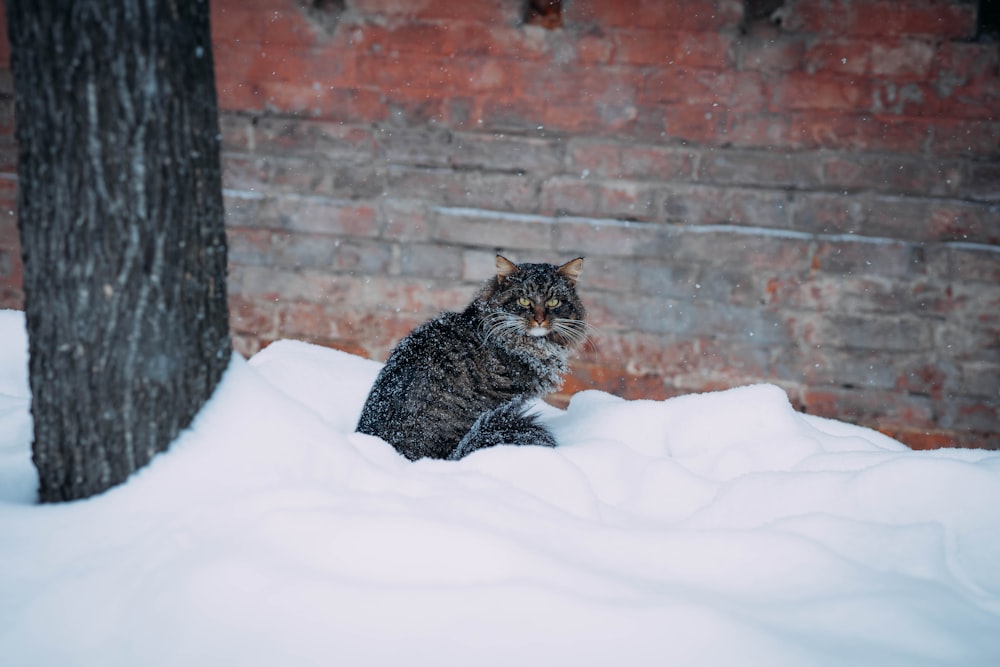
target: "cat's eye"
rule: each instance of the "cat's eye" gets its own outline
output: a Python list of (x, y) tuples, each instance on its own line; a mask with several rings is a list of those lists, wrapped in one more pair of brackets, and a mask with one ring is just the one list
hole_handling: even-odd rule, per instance
[(531, 300), (525, 297), (522, 297), (518, 299), (518, 304), (521, 306), (526, 308), (531, 306)]
[(554, 308), (560, 305), (560, 300), (555, 298), (552, 298), (547, 301), (545, 305), (549, 308)]

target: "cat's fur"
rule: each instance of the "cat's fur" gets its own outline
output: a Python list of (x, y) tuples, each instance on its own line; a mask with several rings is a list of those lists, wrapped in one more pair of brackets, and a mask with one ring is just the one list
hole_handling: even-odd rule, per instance
[(527, 402), (560, 388), (571, 350), (586, 338), (585, 310), (575, 290), (584, 259), (578, 258), (563, 265), (513, 263), (500, 255), (496, 256), (497, 275), (486, 281), (474, 301), (462, 312), (447, 312), (415, 329), (396, 346), (376, 380), (364, 406), (357, 430), (383, 438), (411, 461), (426, 457), (456, 460), (477, 449), (502, 444), (556, 446), (552, 433), (527, 411)]

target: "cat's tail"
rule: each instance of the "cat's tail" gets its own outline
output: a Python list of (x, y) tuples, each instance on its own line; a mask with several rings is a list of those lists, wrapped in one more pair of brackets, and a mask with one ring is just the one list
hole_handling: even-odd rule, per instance
[(528, 407), (524, 400), (514, 400), (499, 407), (481, 414), (458, 444), (453, 452), (448, 456), (448, 460), (458, 460), (476, 450), (503, 444), (512, 445), (535, 445), (555, 447), (557, 443), (551, 431), (539, 422), (537, 415), (528, 413)]

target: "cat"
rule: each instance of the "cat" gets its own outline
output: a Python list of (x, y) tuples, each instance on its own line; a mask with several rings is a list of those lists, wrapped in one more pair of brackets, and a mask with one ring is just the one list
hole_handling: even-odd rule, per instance
[(383, 438), (409, 460), (428, 458), (457, 460), (479, 449), (501, 444), (556, 446), (554, 435), (529, 412), (529, 402), (559, 388), (568, 369), (569, 352), (587, 339), (586, 311), (577, 294), (576, 285), (584, 263), (580, 257), (561, 265), (528, 263), (516, 264), (497, 254), (495, 276), (487, 280), (469, 306), (462, 312), (447, 312), (417, 327), (395, 346), (369, 393), (356, 430)]

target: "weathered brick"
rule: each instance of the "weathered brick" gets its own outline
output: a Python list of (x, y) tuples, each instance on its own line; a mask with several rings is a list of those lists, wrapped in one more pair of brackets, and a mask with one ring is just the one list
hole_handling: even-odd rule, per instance
[(789, 5), (785, 11), (784, 28), (799, 32), (870, 37), (908, 35), (921, 35), (934, 36), (942, 39), (971, 38), (976, 34), (976, 12), (974, 4), (953, 0), (924, 0), (908, 3), (904, 11), (900, 11), (900, 4), (892, 0), (869, 0), (862, 2), (847, 0), (836, 0), (828, 3), (810, 2), (796, 2)]
[(542, 213), (563, 214), (592, 215), (597, 209), (598, 193), (596, 183), (577, 177), (557, 177), (546, 180), (542, 185), (541, 192), (541, 209)]
[(401, 254), (399, 262), (401, 274), (418, 276), (426, 278), (460, 279), (462, 275), (463, 257), (459, 248), (429, 244), (407, 243), (401, 247)]
[(732, 38), (728, 33), (716, 32), (675, 32), (666, 34), (661, 30), (641, 30), (632, 29), (615, 31), (614, 36), (614, 62), (632, 65), (682, 66), (715, 68), (732, 67), (736, 64)]
[(484, 275), (476, 280), (476, 285), (457, 285), (452, 281), (442, 283), (435, 280), (424, 278), (418, 279), (411, 276), (378, 276), (366, 277), (355, 286), (360, 292), (360, 303), (375, 304), (376, 308), (389, 313), (416, 313), (425, 319), (445, 310), (458, 310), (464, 308), (474, 296), (476, 286), (489, 275)]
[(391, 163), (423, 166), (442, 167), (450, 164), (453, 138), (451, 133), (445, 130), (426, 128), (390, 128), (381, 128), (375, 136), (382, 154)]
[(615, 142), (586, 140), (571, 142), (567, 148), (570, 172), (586, 178), (591, 176), (645, 180), (689, 180), (693, 176), (696, 153), (688, 149), (641, 144), (623, 144)]
[(256, 300), (279, 302), (287, 301), (329, 303), (346, 305), (358, 303), (358, 285), (342, 277), (322, 271), (310, 270), (291, 270), (272, 265), (264, 266), (256, 266), (235, 264), (230, 266), (228, 285), (230, 295)]
[(990, 434), (996, 438), (1000, 438), (1000, 417), (998, 417), (998, 408), (1000, 408), (1000, 401), (996, 397), (989, 399), (958, 397), (953, 397), (943, 406), (943, 412), (938, 421), (941, 426), (947, 428), (955, 428), (960, 425), (965, 429)]
[[(558, 399), (565, 401), (574, 390), (594, 385), (627, 396), (656, 398), (765, 380), (781, 385), (798, 407), (876, 427), (918, 446), (988, 446), (998, 440), (988, 412), (995, 409), (1000, 330), (998, 192), (1000, 51), (987, 42), (969, 40), (976, 4), (958, 0), (920, 0), (901, 11), (894, 0), (786, 1), (780, 27), (744, 19), (741, 0), (577, 0), (565, 4), (562, 29), (521, 25), (521, 5), (504, 1), (357, 0), (333, 30), (316, 8), (265, 0), (219, 0), (213, 5), (235, 346), (248, 354), (285, 335), (380, 358), (412, 327), (442, 309), (462, 307), (490, 272), (498, 249), (517, 261), (559, 261), (587, 255), (582, 289), (599, 336), (574, 361), (578, 370)], [(0, 66), (0, 213), (16, 208), (11, 76)], [(15, 214), (0, 218), (0, 305), (22, 305)]]
[(802, 188), (814, 188), (825, 184), (816, 154), (769, 151), (726, 150), (728, 151), (704, 151), (700, 157), (697, 175), (699, 181), (736, 185), (783, 186)]
[(822, 167), (822, 181), (827, 187), (851, 190), (868, 189), (890, 193), (904, 193), (922, 196), (931, 195), (944, 196), (955, 195), (968, 190), (966, 182), (969, 178), (965, 164), (953, 159), (930, 159), (902, 155), (889, 157), (881, 155), (833, 154), (822, 153), (811, 157)]
[(555, 140), (527, 137), (463, 133), (453, 136), (450, 163), (456, 167), (500, 171), (527, 172), (543, 176), (558, 173), (562, 164), (562, 142)]
[(795, 338), (809, 345), (826, 346), (846, 350), (885, 350), (898, 352), (928, 350), (933, 347), (934, 337), (932, 324), (924, 319), (911, 316), (867, 314), (800, 314), (789, 318)]
[(564, 253), (614, 257), (661, 256), (665, 238), (664, 229), (659, 225), (618, 221), (603, 219), (573, 218), (557, 219), (553, 227), (553, 241), (554, 249)]
[(414, 197), (427, 197), (432, 202), (445, 206), (474, 207), (497, 210), (532, 211), (537, 209), (537, 184), (532, 177), (498, 173), (468, 172), (463, 171), (420, 169), (401, 167), (391, 167), (388, 172), (388, 187), (395, 196)]
[(255, 118), (249, 128), (252, 132), (252, 145), (248, 147), (258, 153), (284, 155), (294, 154), (310, 156), (320, 156), (325, 160), (358, 164), (370, 162), (374, 155), (376, 140), (370, 128), (326, 121), (289, 117), (260, 116)]
[(669, 185), (661, 189), (663, 215), (669, 220), (677, 220), (689, 224), (730, 224), (763, 227), (791, 228), (790, 203), (788, 194), (783, 191), (701, 185)]
[(905, 425), (909, 429), (933, 429), (935, 421), (931, 398), (922, 396), (900, 395), (888, 390), (876, 390), (859, 391), (855, 389), (821, 388), (808, 388), (803, 393), (803, 407), (808, 413), (828, 416), (839, 415), (839, 419), (880, 429), (884, 428), (888, 425)]
[(668, 67), (648, 76), (643, 86), (640, 101), (671, 104), (686, 103), (709, 108), (737, 108), (745, 110), (755, 110), (763, 108), (765, 97), (763, 83), (758, 74), (752, 71), (740, 72), (701, 68)]
[[(824, 149), (866, 151), (880, 151), (919, 154), (923, 153), (925, 146), (935, 138), (935, 123), (926, 119), (844, 113), (850, 109), (841, 109), (836, 114), (827, 109), (810, 110), (806, 109), (801, 112), (788, 113), (785, 120), (788, 124), (785, 134), (777, 139), (783, 143), (787, 141), (792, 147), (808, 149)], [(946, 155), (948, 151), (935, 151), (935, 154)], [(803, 107), (807, 107), (812, 103), (802, 102)]]
[(848, 313), (886, 313), (927, 312), (942, 315), (950, 310), (946, 289), (943, 285), (932, 281), (915, 281), (877, 275), (871, 273), (853, 274), (824, 274), (820, 273), (804, 279), (797, 277), (789, 279), (776, 278), (768, 282), (768, 302), (777, 304), (782, 307), (818, 311), (830, 311)]
[(914, 78), (921, 79), (928, 75), (937, 50), (930, 41), (910, 39), (902, 40), (889, 40), (873, 43), (871, 47), (871, 73), (876, 76), (883, 77), (892, 77), (897, 80)]
[(990, 399), (995, 401), (1000, 400), (1000, 363), (976, 360), (958, 363), (961, 375), (961, 390), (965, 395)]
[(309, 269), (368, 274), (384, 273), (388, 270), (391, 257), (391, 248), (384, 243), (312, 234), (283, 234), (272, 238), (271, 260), (277, 265), (294, 269)]
[(703, 31), (738, 25), (742, 19), (742, 4), (736, 0), (683, 0), (680, 7), (672, 7), (656, 0), (635, 0), (627, 4), (610, 0), (575, 0), (566, 7), (565, 18), (567, 22), (604, 26)]
[(1000, 202), (1000, 162), (981, 162), (977, 161), (964, 164), (965, 174), (962, 180), (960, 192), (969, 197), (996, 202)]
[(842, 239), (819, 242), (814, 257), (813, 265), (817, 270), (845, 276), (883, 275), (900, 277), (918, 275), (924, 272), (923, 255), (916, 246), (903, 242), (861, 239), (856, 240)]
[(797, 70), (803, 60), (804, 44), (802, 39), (792, 37), (778, 40), (774, 30), (760, 30), (756, 23), (749, 26), (746, 34), (735, 42), (736, 56), (739, 67), (744, 70), (773, 71), (785, 72)]
[(599, 217), (605, 217), (632, 220), (653, 220), (659, 217), (658, 202), (658, 187), (653, 184), (622, 181), (615, 181), (596, 184), (598, 199), (594, 214)]
[(221, 161), (222, 177), (223, 186), (228, 189), (253, 192), (258, 192), (266, 189), (270, 178), (271, 166), (270, 161), (264, 158), (238, 154), (229, 154), (224, 156)]
[(798, 378), (811, 387), (831, 387), (848, 390), (864, 390), (873, 388), (888, 391), (896, 389), (899, 375), (898, 365), (907, 357), (906, 353), (888, 354), (884, 351), (848, 351), (827, 347), (805, 346), (800, 345), (777, 354), (772, 364), (781, 376)]
[(836, 76), (801, 73), (788, 73), (777, 86), (772, 102), (773, 108), (781, 110), (810, 110), (860, 112), (872, 110), (873, 88), (869, 80), (857, 77)]
[(269, 230), (237, 228), (229, 227), (227, 231), (228, 247), (228, 258), (230, 262), (243, 265), (266, 265), (272, 262), (275, 243), (275, 233)]
[(379, 215), (381, 234), (386, 239), (402, 242), (427, 241), (431, 235), (427, 201), (420, 199), (385, 199), (379, 203)]
[(816, 36), (807, 42), (802, 55), (803, 70), (811, 75), (819, 72), (844, 75), (862, 75), (869, 71), (871, 63), (871, 42), (867, 40), (838, 36)]
[(948, 244), (939, 251), (945, 255), (947, 264), (947, 272), (943, 277), (949, 281), (972, 282), (979, 282), (994, 285), (1000, 285), (1000, 248), (985, 246), (975, 246), (960, 244)]
[(724, 142), (724, 129), (727, 125), (728, 111), (717, 103), (688, 104), (684, 103), (656, 105), (657, 113), (662, 120), (663, 131), (658, 131), (659, 136), (668, 138), (673, 142), (689, 142), (696, 145), (715, 145)]
[(498, 212), (438, 208), (434, 212), (434, 239), (450, 243), (483, 246), (546, 249), (552, 247), (552, 238), (555, 225), (553, 219), (544, 216), (517, 214), (506, 214)]
[(247, 334), (259, 338), (273, 338), (277, 332), (277, 311), (273, 302), (262, 301), (234, 296), (229, 299), (229, 309), (230, 327), (235, 333)]
[(990, 159), (1000, 158), (1000, 121), (993, 119), (976, 120), (943, 118), (937, 118), (926, 125), (934, 131), (928, 138), (931, 152), (935, 155), (980, 157)]
[(534, 132), (542, 130), (545, 118), (543, 113), (533, 101), (528, 99), (506, 95), (483, 95), (478, 98), (476, 110), (477, 126), (485, 130), (496, 132)]
[(381, 233), (376, 209), (373, 205), (313, 196), (288, 195), (263, 198), (258, 201), (252, 226), (305, 233), (368, 237), (375, 237)]

